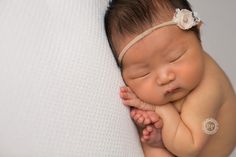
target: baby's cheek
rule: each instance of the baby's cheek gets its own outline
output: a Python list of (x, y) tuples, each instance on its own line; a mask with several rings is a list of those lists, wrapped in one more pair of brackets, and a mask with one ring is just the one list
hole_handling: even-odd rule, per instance
[(144, 85), (137, 86), (134, 90), (134, 91), (139, 99), (140, 99), (145, 102), (151, 104), (158, 104), (163, 103), (163, 94), (162, 96), (161, 92), (157, 92), (158, 90), (154, 88), (158, 86), (154, 85), (148, 84), (142, 84)]
[(183, 76), (184, 80), (183, 78), (183, 83), (186, 83), (188, 87), (189, 86), (191, 88), (195, 88), (199, 83), (202, 79), (203, 75), (203, 70), (197, 67), (192, 67), (192, 69), (187, 69), (189, 70), (185, 73), (188, 74)]

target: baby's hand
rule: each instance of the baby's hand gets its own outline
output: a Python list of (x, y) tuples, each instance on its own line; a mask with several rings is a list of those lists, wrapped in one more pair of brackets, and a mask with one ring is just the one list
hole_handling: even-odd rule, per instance
[(146, 111), (135, 108), (132, 108), (130, 113), (131, 117), (134, 121), (138, 128), (138, 129), (142, 129), (146, 127), (146, 126), (151, 124), (155, 126), (157, 128), (162, 128), (163, 123), (162, 122), (161, 118), (153, 111)]
[(149, 146), (154, 147), (163, 147), (162, 139), (161, 134), (161, 129), (163, 125), (161, 118), (153, 111), (146, 111), (134, 108), (132, 108), (131, 111), (131, 116), (135, 123), (138, 129), (141, 141), (148, 144)]
[(161, 118), (154, 112), (155, 108), (155, 106), (145, 103), (138, 98), (132, 91), (129, 87), (121, 87), (120, 90), (120, 96), (124, 105), (130, 106), (133, 107), (137, 107), (131, 109), (131, 117), (134, 121), (138, 128), (140, 136), (141, 141), (153, 147), (163, 147), (162, 139), (161, 134), (161, 129), (163, 125)]
[(122, 100), (123, 104), (128, 106), (137, 108), (142, 110), (146, 110), (155, 111), (155, 106), (150, 104), (148, 104), (140, 100), (133, 92), (129, 87), (128, 87), (125, 86), (120, 88), (120, 96)]

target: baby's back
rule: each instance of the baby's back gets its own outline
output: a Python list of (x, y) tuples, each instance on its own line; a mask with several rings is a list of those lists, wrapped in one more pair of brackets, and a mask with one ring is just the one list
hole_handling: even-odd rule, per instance
[(235, 121), (236, 117), (236, 98), (235, 93), (230, 82), (227, 77), (217, 64), (207, 55), (206, 56), (206, 65), (208, 69), (209, 70), (215, 74), (215, 76), (210, 75), (206, 77), (215, 77), (216, 80), (217, 78), (217, 83), (221, 84), (222, 89), (220, 89), (224, 95), (223, 99), (224, 97), (223, 103), (218, 113), (216, 120), (218, 121), (219, 125), (219, 129), (216, 134), (212, 135), (212, 136), (207, 143), (204, 148), (199, 157), (211, 157), (209, 156), (218, 157), (228, 157), (234, 148), (236, 144), (236, 125)]

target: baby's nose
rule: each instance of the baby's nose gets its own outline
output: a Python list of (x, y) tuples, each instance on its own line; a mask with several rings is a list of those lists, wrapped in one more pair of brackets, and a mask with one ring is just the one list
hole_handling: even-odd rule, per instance
[(175, 77), (175, 73), (171, 72), (167, 73), (162, 73), (158, 75), (157, 80), (157, 84), (160, 85), (165, 85), (173, 81), (174, 79), (175, 81), (176, 75)]

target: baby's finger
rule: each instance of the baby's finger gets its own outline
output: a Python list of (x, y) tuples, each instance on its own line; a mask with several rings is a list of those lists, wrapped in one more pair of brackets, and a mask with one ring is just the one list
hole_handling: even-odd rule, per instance
[(150, 118), (145, 118), (144, 121), (144, 125), (147, 125), (151, 123), (151, 122)]
[(124, 100), (127, 100), (128, 98), (128, 94), (123, 92), (120, 92), (120, 98)]
[(142, 125), (144, 121), (144, 117), (142, 116), (141, 116), (137, 119), (137, 123), (140, 125)]
[(162, 128), (163, 126), (163, 121), (161, 119), (159, 120), (158, 121), (154, 123), (154, 126), (157, 128)]
[(120, 97), (123, 99), (134, 99), (132, 100), (136, 99), (136, 96), (134, 94), (127, 91), (120, 91)]
[(131, 99), (122, 99), (122, 103), (127, 106), (138, 108), (139, 105), (137, 104), (135, 100)]
[(128, 93), (130, 98), (135, 99), (137, 99), (137, 97), (135, 93), (127, 86), (126, 87), (122, 87), (122, 90), (120, 91)]
[(149, 131), (147, 130), (145, 129), (147, 128), (143, 129), (143, 134), (142, 132), (143, 136), (148, 136), (149, 135)]
[(131, 103), (132, 102), (128, 99), (122, 99), (122, 103), (126, 106), (133, 107), (135, 107), (135, 105)]
[(146, 141), (150, 139), (150, 138), (149, 134), (148, 136), (143, 136), (142, 138)]
[(156, 112), (152, 111), (147, 111), (147, 114), (149, 118), (150, 118), (152, 122), (156, 122), (156, 121), (160, 120), (160, 118), (158, 114)]
[(146, 129), (149, 133), (153, 131), (153, 127), (149, 126), (147, 126)]
[(146, 140), (145, 138), (147, 137), (144, 138), (143, 136), (140, 138), (143, 143), (146, 143), (148, 139)]
[(131, 109), (130, 113), (131, 117), (134, 117), (137, 113), (138, 112), (134, 109)]
[(123, 92), (128, 92), (128, 87), (126, 86), (122, 86), (124, 87), (120, 87), (120, 91)]
[(139, 121), (137, 120), (142, 116), (139, 114), (137, 114), (133, 117), (132, 117), (135, 121)]

